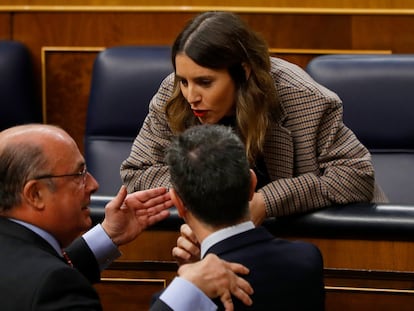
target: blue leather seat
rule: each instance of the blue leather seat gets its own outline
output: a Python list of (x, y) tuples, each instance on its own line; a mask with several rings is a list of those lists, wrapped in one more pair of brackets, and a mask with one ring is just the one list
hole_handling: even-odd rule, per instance
[(343, 102), (344, 110), (344, 123), (351, 128), (359, 139), (371, 152), (378, 182), (386, 193), (392, 203), (414, 203), (414, 55), (395, 55), (327, 55), (314, 58), (308, 65), (306, 70), (316, 81), (337, 93)]
[(128, 157), (133, 141), (137, 135), (148, 112), (148, 106), (151, 99), (158, 89), (163, 79), (173, 70), (170, 58), (170, 48), (165, 46), (121, 46), (109, 48), (99, 53), (94, 63), (87, 117), (85, 136), (85, 156), (88, 169), (101, 184), (97, 194), (107, 196), (115, 195), (121, 186), (120, 169), (121, 162)]
[(41, 108), (36, 99), (34, 85), (34, 74), (29, 51), (24, 44), (16, 41), (0, 40), (0, 131), (11, 126), (28, 123), (41, 122)]

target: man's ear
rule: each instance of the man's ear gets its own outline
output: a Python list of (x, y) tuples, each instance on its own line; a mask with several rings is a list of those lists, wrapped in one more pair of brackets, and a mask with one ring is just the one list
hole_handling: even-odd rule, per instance
[(181, 218), (185, 219), (185, 214), (186, 216), (187, 210), (183, 202), (176, 191), (172, 188), (170, 188), (169, 191), (171, 199), (173, 203), (177, 209), (178, 213)]
[(250, 65), (246, 63), (242, 63), (242, 66), (244, 70), (245, 74), (246, 82), (249, 78), (251, 73), (251, 67)]
[(249, 201), (252, 200), (253, 196), (254, 195), (257, 183), (257, 177), (255, 173), (251, 168), (250, 170), (250, 186)]
[(38, 181), (36, 180), (29, 180), (25, 185), (22, 192), (22, 199), (24, 200), (30, 205), (40, 210), (40, 209), (44, 209), (44, 203), (43, 192), (45, 187)]

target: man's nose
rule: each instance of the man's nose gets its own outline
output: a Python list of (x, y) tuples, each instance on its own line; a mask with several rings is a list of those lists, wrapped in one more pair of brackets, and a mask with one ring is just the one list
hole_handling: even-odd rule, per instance
[(87, 171), (86, 182), (85, 180), (87, 190), (93, 193), (97, 191), (99, 187), (99, 183), (97, 181), (93, 176), (93, 175), (88, 172)]

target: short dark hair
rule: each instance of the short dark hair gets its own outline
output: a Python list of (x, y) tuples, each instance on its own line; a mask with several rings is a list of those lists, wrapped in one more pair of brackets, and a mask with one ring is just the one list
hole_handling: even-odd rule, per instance
[(248, 214), (250, 183), (250, 170), (243, 143), (230, 127), (219, 125), (207, 125), (192, 126), (174, 139), (168, 149), (166, 155), (166, 161), (169, 166), (172, 185), (184, 203), (187, 209), (203, 222), (215, 226), (231, 225), (241, 220)]

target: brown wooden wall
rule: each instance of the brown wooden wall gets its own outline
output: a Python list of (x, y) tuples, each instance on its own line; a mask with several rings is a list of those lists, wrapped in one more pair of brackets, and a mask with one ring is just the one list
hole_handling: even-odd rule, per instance
[[(33, 58), (37, 80), (38, 100), (42, 103), (45, 122), (60, 125), (73, 136), (83, 151), (83, 139), (92, 68), (96, 54), (104, 48), (119, 45), (170, 45), (186, 21), (201, 11), (223, 9), (239, 12), (243, 18), (265, 37), (273, 54), (298, 64), (303, 67), (315, 56), (332, 53), (414, 53), (414, 1), (406, 0), (340, 0), (267, 1), (220, 0), (216, 1), (154, 0), (64, 0), (0, 0), (0, 39), (15, 39), (27, 44)], [(313, 242), (321, 248), (325, 261), (327, 294), (327, 310), (414, 310), (414, 282), (413, 273), (414, 243), (404, 241), (334, 240), (299, 237)], [(171, 281), (176, 271), (170, 252), (178, 233), (173, 231), (148, 231), (133, 243), (123, 247), (123, 257), (104, 273), (105, 281), (97, 286), (107, 310), (137, 310), (137, 305), (146, 310), (148, 298)]]

